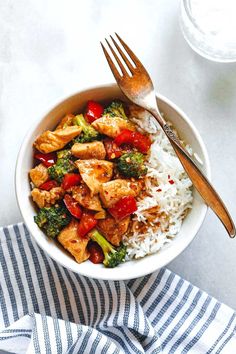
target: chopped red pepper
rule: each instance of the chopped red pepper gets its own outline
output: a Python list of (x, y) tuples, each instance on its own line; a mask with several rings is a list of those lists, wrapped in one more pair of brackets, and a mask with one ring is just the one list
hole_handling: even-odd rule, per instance
[(63, 201), (64, 201), (66, 207), (71, 214), (73, 216), (78, 219), (80, 219), (82, 215), (82, 210), (80, 206), (69, 194), (65, 194)]
[(89, 260), (94, 263), (97, 264), (102, 263), (104, 259), (104, 255), (101, 247), (96, 242), (90, 241), (88, 245), (88, 250), (90, 254)]
[(123, 130), (122, 130), (120, 134), (115, 138), (114, 142), (119, 146), (123, 144), (130, 144), (134, 147), (138, 149), (141, 153), (147, 153), (151, 145), (151, 140), (146, 136), (136, 131), (135, 132), (127, 129)]
[(97, 222), (97, 221), (95, 218), (93, 213), (87, 210), (84, 210), (79, 224), (78, 227), (77, 231), (79, 236), (82, 237), (83, 237), (96, 226)]
[(49, 167), (56, 163), (57, 157), (56, 153), (51, 153), (45, 154), (41, 153), (37, 153), (33, 156), (40, 161), (47, 167)]
[(81, 181), (81, 176), (79, 174), (73, 173), (68, 173), (64, 175), (62, 182), (62, 188), (66, 190), (73, 186), (78, 185)]
[(171, 185), (174, 184), (174, 180), (169, 180), (169, 182)]
[(115, 140), (109, 139), (108, 138), (104, 140), (104, 144), (107, 156), (107, 157), (109, 160), (117, 158), (121, 156), (122, 154), (122, 149), (118, 146), (117, 145), (114, 141)]
[(86, 111), (85, 115), (89, 123), (91, 123), (102, 116), (104, 110), (103, 106), (99, 103), (91, 100), (87, 103)]
[(135, 198), (132, 196), (126, 196), (118, 200), (114, 205), (108, 209), (109, 213), (118, 221), (122, 220), (124, 218), (129, 215), (130, 215), (137, 210), (137, 206)]
[(50, 180), (45, 182), (39, 186), (40, 189), (48, 191), (52, 189), (53, 188), (58, 187), (58, 185), (57, 181), (53, 180)]
[(125, 129), (121, 131), (121, 133), (116, 136), (115, 140), (114, 140), (117, 145), (119, 146), (123, 144), (131, 144), (133, 141), (132, 133), (133, 133), (132, 131), (128, 129)]

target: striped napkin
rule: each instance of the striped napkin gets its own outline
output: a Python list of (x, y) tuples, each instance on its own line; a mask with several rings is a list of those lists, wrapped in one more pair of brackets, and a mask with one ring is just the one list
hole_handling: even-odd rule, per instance
[(69, 353), (164, 353), (236, 353), (236, 315), (234, 311), (168, 270), (164, 269), (144, 277), (127, 281), (100, 281), (80, 276), (60, 266), (46, 255), (31, 238), (24, 224), (0, 228), (0, 258), (1, 262), (0, 277), (0, 353)]

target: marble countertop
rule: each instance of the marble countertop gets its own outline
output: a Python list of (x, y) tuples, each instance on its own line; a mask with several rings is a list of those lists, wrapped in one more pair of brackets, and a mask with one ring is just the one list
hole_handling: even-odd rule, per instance
[[(14, 191), (14, 169), (18, 151), (23, 138), (29, 126), (35, 122), (57, 99), (90, 85), (112, 82), (113, 78), (101, 51), (99, 41), (110, 33), (117, 31), (127, 42), (137, 54), (150, 72), (158, 91), (172, 100), (184, 110), (192, 120), (202, 136), (208, 150), (211, 162), (213, 182), (235, 219), (236, 215), (236, 168), (236, 64), (221, 64), (208, 61), (195, 54), (186, 43), (180, 30), (178, 21), (179, 9), (179, 1), (167, 0), (119, 0), (58, 1), (54, 0), (7, 2), (1, 0), (0, 5), (0, 143), (1, 159), (0, 188), (1, 195), (0, 212), (0, 225), (11, 224), (22, 220), (16, 202)], [(225, 303), (236, 309), (236, 260), (236, 240), (230, 240), (220, 223), (210, 210), (193, 243), (174, 261), (170, 264), (169, 268)]]

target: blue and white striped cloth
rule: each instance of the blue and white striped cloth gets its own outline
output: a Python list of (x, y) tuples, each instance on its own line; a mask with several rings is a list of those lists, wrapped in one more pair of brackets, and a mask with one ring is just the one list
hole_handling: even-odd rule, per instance
[(48, 353), (95, 353), (99, 354), (114, 353), (223, 353), (232, 354), (236, 353), (236, 316), (235, 312), (173, 273), (165, 269), (144, 277), (124, 282), (120, 281), (100, 281), (80, 276), (60, 266), (46, 255), (32, 240), (24, 224), (0, 228), (0, 353), (10, 352), (19, 354)]

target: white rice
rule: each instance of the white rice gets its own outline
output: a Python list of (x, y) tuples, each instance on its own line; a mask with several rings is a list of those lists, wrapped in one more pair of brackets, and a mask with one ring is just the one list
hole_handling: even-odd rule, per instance
[[(127, 259), (138, 258), (144, 257), (145, 255), (154, 253), (161, 249), (163, 245), (169, 242), (180, 230), (182, 222), (188, 211), (191, 207), (193, 198), (192, 193), (192, 184), (175, 154), (174, 150), (160, 127), (159, 127), (154, 118), (150, 116), (148, 112), (136, 112), (135, 116), (140, 118), (129, 118), (137, 125), (139, 130), (150, 134), (153, 142), (150, 151), (150, 155), (146, 164), (148, 168), (148, 172), (145, 179), (146, 195), (138, 200), (138, 208), (133, 219), (134, 222), (141, 222), (144, 227), (145, 231), (135, 230), (130, 231), (122, 240), (127, 247)], [(152, 215), (152, 221), (150, 222), (150, 213), (147, 209), (158, 206), (158, 211), (154, 211)], [(192, 154), (191, 147), (185, 146), (191, 155)]]

